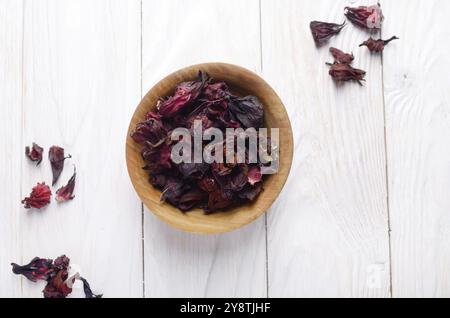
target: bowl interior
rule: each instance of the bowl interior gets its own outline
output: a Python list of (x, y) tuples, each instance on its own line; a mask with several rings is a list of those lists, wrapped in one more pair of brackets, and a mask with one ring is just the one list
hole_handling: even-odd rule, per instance
[[(254, 73), (241, 67), (233, 65), (220, 63), (210, 63), (191, 66), (176, 72), (163, 79), (151, 89), (143, 99), (137, 108), (130, 123), (126, 144), (126, 158), (129, 175), (140, 198), (149, 210), (166, 222), (179, 229), (196, 233), (224, 233), (241, 227), (253, 221), (263, 214), (273, 203), (281, 191), (287, 179), (292, 162), (293, 146), (293, 140), (291, 127), (287, 113), (280, 99), (271, 87), (262, 79)], [(278, 174), (265, 177), (263, 186), (264, 190), (254, 202), (205, 216), (203, 210), (197, 209), (187, 213), (183, 213), (171, 205), (160, 201), (161, 192), (148, 182), (148, 173), (141, 168), (146, 164), (140, 155), (141, 147), (130, 138), (131, 133), (136, 125), (143, 120), (148, 112), (156, 109), (157, 100), (161, 97), (172, 95), (175, 88), (179, 83), (196, 79), (198, 74), (199, 70), (206, 72), (216, 80), (225, 81), (234, 93), (241, 96), (253, 95), (259, 98), (264, 106), (265, 124), (266, 128), (280, 128), (280, 165)]]

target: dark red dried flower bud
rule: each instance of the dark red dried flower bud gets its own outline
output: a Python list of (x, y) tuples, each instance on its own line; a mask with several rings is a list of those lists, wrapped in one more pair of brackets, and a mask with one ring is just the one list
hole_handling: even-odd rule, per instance
[(330, 52), (334, 58), (335, 62), (343, 64), (350, 64), (353, 62), (354, 58), (353, 54), (344, 53), (344, 52), (336, 48), (332, 47), (330, 48)]
[(73, 175), (68, 182), (66, 186), (64, 186), (57, 190), (56, 195), (56, 201), (61, 202), (70, 201), (68, 200), (73, 200), (75, 196), (73, 194), (75, 186), (76, 176), (76, 169), (74, 169), (74, 173)]
[(52, 260), (48, 259), (43, 259), (36, 257), (29, 264), (22, 266), (12, 263), (12, 270), (14, 274), (21, 275), (25, 276), (28, 279), (33, 282), (40, 280), (46, 280), (49, 278), (52, 271)]
[(56, 146), (52, 146), (49, 151), (49, 158), (51, 165), (52, 169), (53, 177), (52, 185), (55, 185), (59, 178), (62, 172), (64, 167), (64, 163), (66, 159), (71, 158), (71, 154), (67, 157), (65, 157), (64, 150), (63, 148)]
[(330, 38), (340, 33), (340, 31), (344, 28), (345, 24), (345, 22), (342, 24), (329, 23), (317, 21), (314, 21), (310, 23), (310, 27), (314, 40), (315, 41), (317, 45), (321, 45), (328, 41)]
[(360, 43), (360, 47), (365, 46), (367, 46), (370, 51), (373, 52), (382, 52), (387, 44), (394, 40), (398, 40), (399, 38), (395, 36), (394, 36), (387, 40), (381, 40), (383, 39), (376, 40), (371, 37), (366, 41), (361, 44)]
[(23, 201), (22, 199), (22, 203), (26, 209), (34, 208), (36, 209), (40, 209), (44, 207), (50, 203), (50, 199), (52, 194), (50, 188), (43, 182), (44, 183), (39, 183), (33, 188), (31, 193), (29, 197), (26, 197)]
[(354, 68), (347, 64), (331, 64), (330, 67), (331, 67), (329, 73), (335, 81), (339, 82), (352, 81), (356, 81), (361, 85), (362, 85), (361, 81), (364, 81), (364, 79), (366, 72), (362, 70)]
[(353, 23), (358, 26), (362, 28), (369, 29), (381, 29), (382, 23), (384, 19), (380, 4), (369, 6), (361, 6), (353, 8), (351, 7), (345, 7), (345, 16)]
[(86, 279), (82, 277), (79, 277), (83, 284), (84, 294), (85, 292), (85, 298), (101, 298), (104, 296), (101, 294), (94, 294), (91, 289), (90, 285)]
[(37, 162), (36, 165), (38, 165), (40, 164), (42, 160), (43, 148), (38, 145), (35, 143), (33, 143), (31, 149), (27, 146), (25, 149), (25, 153), (26, 155), (31, 161), (36, 162)]

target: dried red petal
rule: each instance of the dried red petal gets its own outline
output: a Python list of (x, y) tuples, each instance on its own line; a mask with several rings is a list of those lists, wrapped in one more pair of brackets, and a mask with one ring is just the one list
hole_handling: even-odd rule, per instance
[(26, 155), (31, 161), (36, 162), (37, 162), (36, 165), (38, 165), (40, 164), (42, 160), (43, 148), (38, 145), (35, 143), (33, 143), (31, 149), (27, 146), (25, 149), (25, 153)]
[(345, 22), (342, 24), (329, 23), (317, 21), (314, 21), (310, 23), (310, 27), (314, 40), (315, 41), (317, 45), (321, 45), (328, 41), (330, 38), (340, 33), (340, 32), (345, 26)]
[(384, 17), (381, 9), (381, 5), (378, 3), (377, 5), (367, 6), (361, 6), (353, 8), (351, 7), (345, 7), (345, 16), (354, 24), (362, 28), (369, 29), (381, 29), (382, 23), (384, 21)]
[(56, 198), (55, 198), (57, 202), (63, 202), (71, 200), (73, 200), (75, 196), (73, 194), (75, 186), (76, 176), (76, 169), (74, 169), (74, 173), (73, 175), (68, 182), (66, 186), (64, 186), (57, 190), (56, 194)]
[(178, 85), (175, 91), (175, 94), (167, 99), (162, 101), (158, 106), (159, 114), (166, 118), (171, 118), (179, 114), (183, 110), (189, 106), (194, 101), (198, 98), (208, 79), (204, 73), (200, 72), (198, 80), (190, 82), (185, 82)]
[(345, 64), (350, 64), (353, 62), (354, 58), (353, 54), (349, 54), (342, 51), (336, 48), (332, 47), (330, 48), (330, 52), (334, 58), (335, 62)]
[(73, 285), (75, 278), (68, 279), (68, 270), (64, 269), (57, 272), (56, 275), (49, 280), (43, 291), (44, 298), (65, 298), (72, 292), (72, 288), (68, 285)]
[(13, 273), (19, 275), (23, 275), (28, 279), (33, 282), (40, 280), (46, 280), (49, 278), (52, 271), (52, 259), (43, 259), (36, 257), (29, 264), (21, 266), (14, 263), (11, 264)]
[(262, 176), (260, 167), (251, 167), (248, 172), (247, 178), (248, 176), (248, 181), (252, 186), (262, 181)]
[(366, 72), (362, 70), (354, 68), (347, 64), (332, 64), (329, 73), (332, 78), (336, 81), (339, 82), (352, 81), (356, 81), (361, 85), (362, 85), (361, 81), (364, 81), (364, 79)]
[(387, 40), (384, 40), (380, 39), (376, 40), (371, 37), (366, 41), (361, 44), (360, 43), (360, 47), (365, 46), (367, 46), (370, 51), (373, 52), (382, 52), (387, 44), (394, 40), (398, 40), (399, 38), (395, 36), (394, 36)]
[(65, 157), (64, 150), (63, 148), (56, 146), (52, 146), (49, 151), (49, 158), (51, 165), (52, 169), (53, 177), (52, 185), (54, 186), (58, 180), (62, 172), (64, 167), (64, 163), (66, 159), (71, 158), (71, 154), (67, 157)]
[(90, 285), (86, 279), (82, 277), (79, 277), (83, 284), (84, 294), (85, 292), (85, 298), (101, 298), (104, 296), (101, 294), (94, 294), (91, 289)]
[(33, 188), (31, 193), (29, 197), (26, 197), (23, 201), (22, 199), (22, 203), (26, 209), (34, 208), (36, 209), (40, 209), (44, 207), (50, 203), (50, 199), (52, 194), (50, 188), (43, 182), (44, 183), (39, 183)]

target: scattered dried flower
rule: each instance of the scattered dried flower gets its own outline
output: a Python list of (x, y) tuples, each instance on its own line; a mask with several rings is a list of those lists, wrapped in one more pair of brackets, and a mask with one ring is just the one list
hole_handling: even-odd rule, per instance
[(361, 85), (362, 85), (361, 81), (364, 81), (364, 79), (366, 72), (362, 70), (354, 68), (347, 64), (342, 64), (336, 63), (338, 64), (331, 64), (329, 73), (332, 78), (336, 81), (339, 82), (352, 81), (356, 81)]
[(25, 153), (26, 155), (31, 161), (36, 162), (36, 166), (40, 164), (42, 160), (43, 148), (38, 145), (35, 143), (33, 143), (31, 149), (27, 146), (25, 149)]
[(52, 260), (48, 259), (43, 259), (36, 257), (29, 264), (21, 266), (11, 262), (13, 273), (17, 275), (23, 275), (28, 279), (33, 282), (40, 280), (47, 280), (50, 276), (52, 269)]
[(370, 51), (373, 52), (383, 52), (384, 49), (387, 44), (394, 40), (398, 40), (399, 38), (395, 36), (394, 36), (387, 40), (381, 40), (383, 39), (376, 40), (371, 37), (366, 41), (361, 44), (360, 43), (360, 47), (365, 46), (367, 46)]
[(39, 183), (34, 187), (33, 188), (31, 193), (29, 197), (26, 197), (23, 201), (22, 199), (22, 203), (26, 209), (34, 208), (36, 209), (40, 209), (44, 207), (50, 203), (50, 199), (52, 194), (50, 188), (43, 182), (44, 183)]
[(56, 201), (59, 202), (63, 202), (71, 200), (73, 200), (75, 196), (73, 194), (75, 186), (76, 176), (76, 170), (74, 167), (74, 172), (72, 176), (68, 182), (66, 186), (61, 187), (56, 193)]
[(77, 273), (69, 277), (70, 264), (70, 260), (67, 256), (63, 255), (53, 261), (50, 259), (42, 259), (37, 257), (32, 260), (29, 264), (22, 266), (12, 263), (12, 270), (14, 274), (23, 275), (31, 281), (35, 282), (39, 280), (45, 280), (47, 283), (43, 291), (44, 298), (66, 298), (72, 291), (73, 286), (76, 280), (82, 280), (86, 299), (87, 298), (99, 298), (103, 296), (93, 294), (89, 285), (88, 282)]
[(351, 7), (345, 7), (345, 16), (353, 23), (358, 26), (362, 28), (369, 29), (381, 29), (382, 23), (384, 19), (380, 4), (369, 6), (361, 6), (353, 8)]
[(63, 148), (56, 146), (52, 146), (49, 151), (49, 161), (50, 159), (52, 169), (53, 177), (52, 185), (54, 186), (57, 182), (62, 172), (64, 167), (64, 163), (66, 159), (71, 158), (71, 156), (65, 157), (64, 150)]
[(344, 52), (336, 48), (332, 47), (330, 49), (330, 53), (331, 53), (336, 63), (345, 64), (350, 64), (353, 62), (354, 58), (353, 54), (344, 53)]
[(310, 27), (315, 43), (320, 46), (327, 42), (330, 38), (340, 33), (340, 32), (345, 26), (345, 22), (342, 24), (329, 23), (317, 21), (314, 21), (310, 23)]

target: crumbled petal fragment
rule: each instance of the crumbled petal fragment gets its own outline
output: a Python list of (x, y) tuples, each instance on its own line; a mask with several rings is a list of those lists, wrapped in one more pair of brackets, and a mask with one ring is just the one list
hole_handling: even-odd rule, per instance
[(348, 7), (345, 8), (345, 16), (354, 24), (362, 28), (369, 29), (381, 29), (382, 24), (384, 20), (384, 17), (381, 9), (381, 5), (379, 4), (370, 6)]
[(71, 158), (71, 156), (65, 157), (64, 150), (63, 148), (56, 146), (52, 146), (49, 151), (49, 158), (51, 165), (52, 169), (53, 177), (52, 185), (54, 186), (57, 182), (62, 172), (64, 167), (64, 163), (66, 159)]
[(336, 48), (332, 47), (330, 49), (330, 53), (331, 53), (336, 63), (346, 64), (350, 64), (353, 62), (354, 58), (353, 54), (346, 53)]
[(390, 43), (391, 41), (398, 40), (399, 38), (395, 36), (394, 36), (387, 40), (384, 40), (380, 39), (376, 40), (371, 37), (366, 41), (361, 44), (360, 43), (360, 47), (365, 46), (372, 52), (383, 52), (386, 45)]
[(42, 161), (43, 155), (43, 151), (44, 149), (35, 143), (33, 143), (31, 148), (27, 146), (25, 149), (25, 153), (26, 155), (31, 161), (36, 162), (36, 165), (39, 165)]
[(29, 264), (21, 266), (14, 263), (11, 264), (13, 273), (18, 275), (22, 275), (26, 277), (29, 281), (35, 282), (39, 280), (46, 280), (49, 278), (52, 271), (52, 259), (43, 259), (36, 257)]
[(91, 289), (90, 285), (86, 279), (82, 277), (79, 277), (79, 280), (81, 280), (83, 284), (84, 294), (85, 292), (85, 298), (101, 298), (104, 296), (101, 294), (94, 294)]
[(334, 64), (330, 65), (329, 75), (337, 82), (356, 81), (361, 85), (362, 85), (361, 81), (364, 81), (364, 79), (366, 72), (362, 70), (354, 68), (351, 66), (347, 64), (342, 64), (336, 63), (338, 64)]
[(262, 176), (260, 167), (251, 167), (248, 172), (248, 181), (252, 186), (262, 181)]
[(33, 188), (31, 193), (30, 196), (22, 200), (22, 203), (26, 209), (34, 208), (36, 209), (40, 209), (46, 206), (50, 203), (51, 196), (52, 194), (50, 188), (43, 182), (44, 183), (39, 183), (34, 187)]
[(329, 23), (317, 21), (314, 21), (310, 23), (310, 27), (315, 43), (320, 46), (327, 42), (330, 38), (340, 33), (340, 32), (345, 26), (345, 21), (343, 24)]

